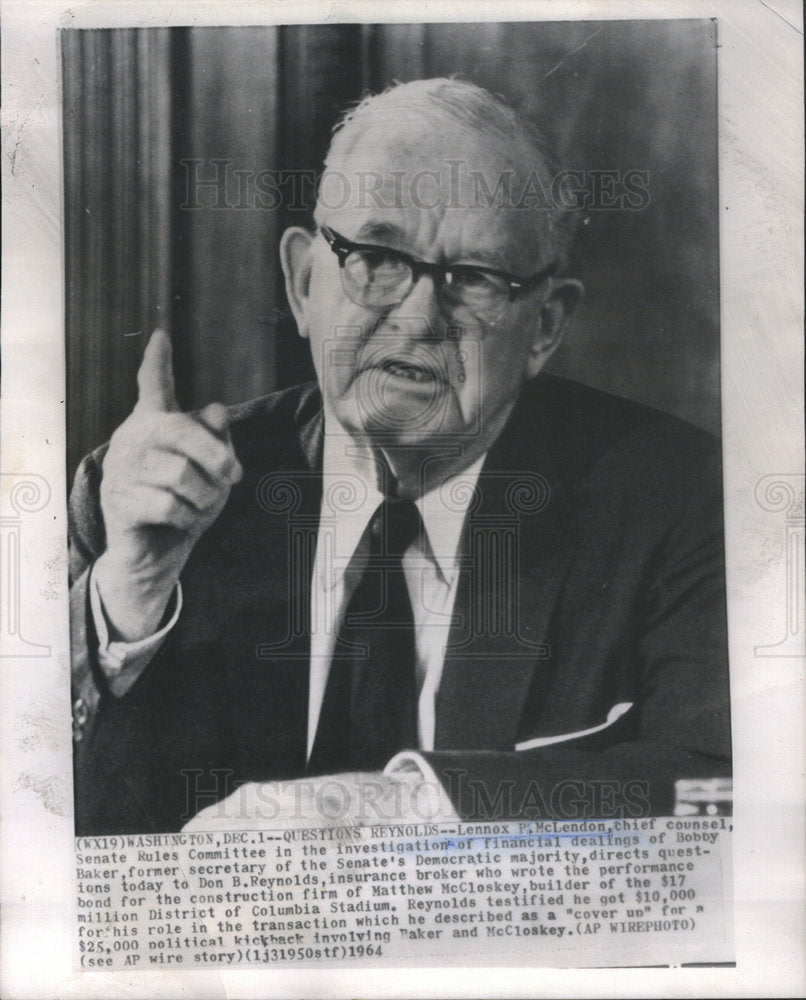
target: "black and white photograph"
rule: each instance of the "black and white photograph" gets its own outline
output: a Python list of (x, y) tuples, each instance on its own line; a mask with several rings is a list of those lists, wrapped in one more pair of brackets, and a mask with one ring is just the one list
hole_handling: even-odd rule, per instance
[[(622, 15), (596, 8), (554, 17), (543, 4), (479, 18), (455, 4), (441, 21), (396, 11), (272, 19), (207, 3), (200, 17), (62, 11), (48, 26), (57, 86), (46, 171), (57, 191), (28, 170), (23, 140), (3, 145), (12, 194), (26, 171), (31, 198), (41, 200), (41, 238), (56, 248), (45, 284), (4, 260), (3, 290), (62, 310), (47, 349), (62, 372), (57, 437), (45, 439), (62, 477), (22, 459), (4, 462), (4, 649), (47, 697), (9, 717), (19, 749), (59, 759), (52, 778), (22, 771), (12, 788), (52, 816), (67, 867), (64, 959), (79, 977), (155, 974), (170, 997), (184, 974), (310, 972), (310, 995), (331, 995), (337, 969), (354, 996), (390, 991), (359, 978), (395, 969), (686, 970), (697, 976), (740, 974), (745, 883), (755, 873), (733, 859), (741, 844), (749, 717), (772, 723), (762, 679), (785, 701), (803, 645), (802, 476), (787, 440), (759, 467), (746, 427), (753, 400), (757, 286), (735, 290), (734, 255), (761, 232), (734, 197), (743, 182), (774, 216), (775, 193), (728, 142), (737, 95), (721, 82), (746, 33), (695, 3)], [(26, 612), (33, 518), (64, 532), (60, 553), (44, 561), (59, 629)], [(798, 291), (771, 310), (784, 333), (769, 357), (789, 368)], [(47, 363), (34, 337), (27, 348), (3, 322), (4, 352)], [(3, 425), (39, 430), (7, 392)], [(786, 784), (769, 802), (790, 823), (799, 794)], [(771, 611), (743, 616), (763, 578)], [(758, 48), (771, 52), (787, 18), (779, 12)], [(779, 750), (794, 740), (781, 714)], [(795, 230), (768, 227), (776, 247)], [(42, 63), (27, 59), (34, 88)]]
[[(69, 504), (76, 836), (81, 837), (246, 831), (412, 830), (415, 878), (454, 876), (472, 911), (441, 897), (421, 901), (444, 920), (429, 939), (564, 938), (572, 963), (576, 952), (555, 910), (575, 918), (576, 936), (695, 933), (706, 894), (726, 895), (730, 879), (693, 888), (688, 857), (731, 834), (731, 747), (720, 445), (715, 22), (704, 19), (667, 21), (67, 30), (63, 31), (68, 448), (79, 460)], [(334, 958), (331, 926), (253, 920), (244, 959)], [(194, 866), (201, 902), (253, 903), (251, 917), (277, 916), (270, 894), (228, 892), (228, 882), (274, 886), (262, 863)], [(371, 844), (360, 861), (337, 852), (335, 872), (304, 890), (281, 915), (319, 914), (337, 879), (378, 892), (363, 868), (379, 861)], [(195, 926), (205, 909), (163, 906), (159, 868), (119, 869), (122, 890), (156, 891), (155, 918), (180, 913)], [(396, 932), (356, 933), (344, 958), (382, 957)], [(222, 934), (176, 936), (204, 962), (229, 957)], [(366, 905), (393, 929), (409, 911), (374, 898)], [(579, 858), (556, 847), (598, 846), (598, 882)], [(478, 826), (462, 840), (462, 821), (519, 822), (522, 827)], [(667, 894), (639, 875), (664, 874)], [(661, 831), (651, 819), (681, 816)], [(231, 861), (225, 848), (201, 860)]]
[(712, 788), (715, 813), (730, 802), (730, 737), (720, 452), (715, 23), (683, 20), (600, 23), (303, 26), (64, 32), (69, 449), (83, 455), (70, 499), (77, 834), (176, 832), (197, 815), (259, 824), (261, 795), (304, 796), (313, 812), (335, 774), (349, 822), (431, 818), (432, 796), (402, 804), (397, 784), (426, 781), (446, 797), (441, 814), (466, 819), (600, 819), (671, 815), (693, 782)]

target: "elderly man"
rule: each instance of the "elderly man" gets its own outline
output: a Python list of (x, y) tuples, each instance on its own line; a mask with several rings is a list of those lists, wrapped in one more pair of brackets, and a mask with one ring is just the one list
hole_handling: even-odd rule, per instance
[[(243, 825), (318, 821), (326, 785), (348, 799), (364, 786), (373, 788), (370, 820), (423, 816), (422, 797), (403, 801), (399, 793), (426, 781), (441, 816), (565, 818), (658, 815), (673, 810), (675, 781), (730, 773), (719, 452), (711, 438), (673, 418), (542, 373), (583, 290), (564, 271), (574, 221), (561, 205), (534, 194), (556, 190), (556, 170), (538, 132), (498, 99), (467, 82), (433, 80), (401, 85), (361, 103), (336, 130), (321, 182), (313, 232), (292, 227), (279, 247), (290, 301), (300, 334), (310, 342), (317, 381), (232, 408), (214, 404), (195, 414), (180, 414), (174, 400), (169, 339), (159, 330), (152, 336), (139, 372), (139, 403), (110, 442), (81, 465), (72, 498), (74, 691), (78, 833), (176, 830), (199, 811)], [(356, 820), (355, 801), (339, 815)]]

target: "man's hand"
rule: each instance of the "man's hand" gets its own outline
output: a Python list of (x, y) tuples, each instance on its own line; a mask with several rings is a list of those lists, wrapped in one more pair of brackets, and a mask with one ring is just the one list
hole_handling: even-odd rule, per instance
[(104, 608), (117, 640), (136, 641), (156, 632), (178, 578), (196, 542), (223, 509), (232, 486), (243, 474), (230, 440), (226, 408), (215, 402), (196, 414), (182, 414), (177, 405), (173, 380), (171, 343), (165, 331), (156, 330), (149, 341), (138, 374), (139, 399), (132, 413), (114, 433), (104, 460), (100, 496), (108, 546), (95, 565), (94, 574)]
[(442, 789), (412, 775), (387, 775), (380, 772), (354, 772), (292, 780), (244, 784), (228, 797), (202, 810), (183, 828), (183, 832), (264, 829), (307, 829), (441, 821), (458, 818)]

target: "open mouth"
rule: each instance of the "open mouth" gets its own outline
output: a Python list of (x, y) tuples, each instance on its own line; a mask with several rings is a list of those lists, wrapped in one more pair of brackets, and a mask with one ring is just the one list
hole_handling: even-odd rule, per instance
[(407, 360), (389, 359), (378, 366), (381, 370), (397, 377), (416, 383), (424, 383), (436, 381), (438, 376), (432, 368)]

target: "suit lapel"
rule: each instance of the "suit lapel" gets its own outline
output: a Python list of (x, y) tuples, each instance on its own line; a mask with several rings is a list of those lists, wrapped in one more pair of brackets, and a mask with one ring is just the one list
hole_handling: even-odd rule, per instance
[[(546, 634), (557, 596), (570, 564), (573, 547), (572, 497), (549, 444), (552, 429), (544, 422), (527, 421), (517, 412), (490, 453), (478, 481), (479, 501), (468, 516), (463, 537), (461, 573), (450, 636), (437, 700), (435, 749), (513, 750), (526, 697), (541, 671), (547, 684), (552, 667)], [(523, 457), (527, 448), (532, 457), (527, 464)]]
[[(229, 595), (231, 609), (224, 641), (225, 666), (244, 775), (251, 780), (293, 776), (304, 772), (306, 746), (310, 647), (310, 583), (317, 538), (321, 495), (321, 413), (317, 410), (300, 424), (286, 428), (282, 457), (265, 454), (257, 438), (234, 511), (222, 543), (228, 562), (239, 569), (241, 582), (237, 592)], [(273, 425), (266, 427), (265, 439), (276, 442), (283, 430)], [(264, 769), (270, 761), (271, 772)]]

